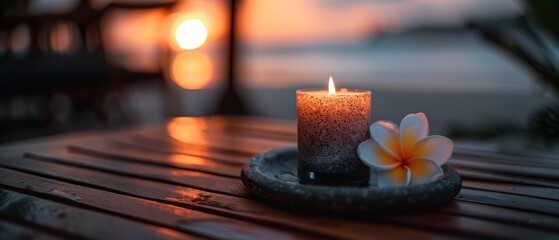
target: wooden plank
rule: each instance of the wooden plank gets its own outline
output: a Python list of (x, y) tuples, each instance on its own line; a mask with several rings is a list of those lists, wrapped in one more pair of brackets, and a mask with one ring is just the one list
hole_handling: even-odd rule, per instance
[(508, 153), (492, 151), (485, 151), (473, 149), (465, 147), (460, 147), (460, 144), (456, 144), (454, 152), (458, 155), (466, 157), (470, 157), (474, 159), (480, 159), (492, 161), (505, 161), (519, 163), (524, 163), (526, 162), (538, 164), (556, 164), (559, 159), (556, 154), (550, 153), (548, 154), (540, 152), (536, 152), (522, 151), (523, 154), (513, 153)]
[(297, 136), (295, 135), (279, 133), (279, 134), (274, 132), (266, 131), (239, 126), (231, 129), (227, 129), (224, 131), (207, 131), (207, 133), (218, 134), (226, 134), (231, 136), (249, 138), (255, 138), (273, 140), (277, 142), (284, 143), (295, 143), (297, 140)]
[(157, 153), (149, 151), (134, 150), (128, 149), (119, 149), (111, 147), (109, 144), (99, 143), (97, 144), (93, 143), (89, 144), (79, 143), (71, 146), (70, 144), (69, 149), (83, 154), (105, 158), (124, 161), (137, 162), (148, 164), (178, 168), (229, 177), (237, 177), (240, 173), (239, 168), (232, 165), (228, 165), (202, 158), (177, 154), (169, 154)]
[(461, 161), (469, 162), (488, 163), (509, 165), (516, 166), (526, 166), (530, 167), (551, 168), (559, 169), (559, 161), (551, 161), (544, 159), (539, 159), (535, 158), (531, 159), (530, 158), (516, 159), (512, 158), (508, 159), (500, 159), (481, 157), (476, 157), (474, 156), (454, 153), (452, 158)]
[(532, 197), (543, 198), (553, 200), (559, 200), (559, 189), (545, 187), (533, 186), (529, 186), (506, 183), (498, 182), (479, 181), (475, 180), (465, 179), (463, 181), (463, 187), (484, 190), (520, 195)]
[(179, 141), (167, 136), (161, 136), (157, 137), (150, 135), (135, 134), (131, 134), (131, 137), (143, 141), (155, 144), (162, 145), (168, 145), (173, 146), (177, 148), (190, 149), (204, 149), (210, 152), (216, 152), (224, 154), (229, 154), (227, 153), (238, 155), (252, 156), (258, 154), (259, 152), (258, 150), (250, 149), (244, 149), (236, 148), (235, 145), (229, 146), (223, 144), (221, 145), (194, 143), (183, 142)]
[(51, 229), (54, 232), (63, 232), (65, 237), (77, 238), (102, 239), (178, 239), (191, 238), (196, 239), (197, 237), (173, 230), (168, 228), (146, 224), (89, 210), (75, 207), (43, 199), (4, 189), (0, 189), (0, 201), (3, 207), (0, 210), (0, 216), (23, 222), (27, 225), (39, 226), (43, 228)]
[(239, 164), (245, 164), (252, 155), (248, 154), (241, 154), (234, 152), (227, 152), (213, 151), (205, 147), (195, 146), (183, 147), (185, 146), (180, 147), (175, 145), (160, 141), (154, 141), (153, 139), (137, 137), (130, 137), (128, 138), (123, 138), (115, 139), (114, 141), (121, 145), (126, 146), (130, 148), (141, 148), (147, 150), (159, 152), (167, 154), (175, 154), (173, 153), (185, 154), (198, 157), (207, 158), (211, 160), (215, 160), (219, 162), (229, 162)]
[[(201, 120), (203, 119), (182, 117), (177, 119), (172, 119), (167, 123), (165, 128), (157, 129), (152, 129), (151, 132), (137, 133), (142, 136), (170, 142), (177, 144), (198, 145), (203, 146), (211, 143), (212, 147), (216, 147), (233, 151), (237, 150), (230, 144), (235, 142), (234, 146), (239, 146), (243, 148), (256, 149), (256, 151), (251, 151), (248, 153), (253, 154), (264, 151), (283, 146), (294, 146), (296, 139), (294, 135), (289, 135), (286, 139), (285, 135), (277, 136), (268, 124), (259, 125), (262, 121), (253, 122), (253, 124), (238, 124), (231, 120), (220, 118), (206, 118), (206, 122)], [(181, 134), (187, 132), (190, 134)]]
[[(282, 127), (272, 126), (267, 122), (265, 123), (257, 122), (250, 124), (243, 123), (241, 124), (237, 123), (234, 121), (227, 121), (227, 124), (215, 125), (208, 125), (203, 132), (210, 134), (224, 134), (233, 136), (244, 137), (252, 137), (264, 139), (269, 139), (282, 142), (297, 142), (296, 134), (292, 134), (291, 130), (295, 130), (295, 126), (293, 126), (293, 129), (285, 129)], [(168, 133), (170, 131), (167, 129)]]
[(220, 239), (249, 239), (276, 238), (280, 239), (291, 238), (307, 238), (311, 236), (295, 232), (288, 232), (263, 226), (193, 210), (153, 201), (77, 185), (58, 181), (2, 168), (0, 168), (0, 186), (8, 187), (22, 190), (45, 197), (50, 197), (59, 201), (63, 201), (67, 204), (76, 206), (85, 207), (151, 224), (173, 229), (179, 231)]
[(28, 239), (49, 240), (53, 240), (64, 239), (64, 236), (59, 236), (52, 233), (44, 232), (29, 226), (22, 225), (17, 223), (8, 221), (5, 219), (0, 218), (0, 239)]
[(518, 166), (507, 164), (494, 163), (484, 162), (478, 162), (462, 160), (454, 158), (447, 163), (453, 167), (457, 167), (470, 169), (487, 172), (493, 172), (505, 174), (510, 175), (516, 175), (532, 177), (554, 179), (559, 179), (559, 169), (555, 168), (546, 167), (546, 168), (541, 167), (523, 166)]
[(542, 179), (530, 177), (514, 176), (504, 174), (494, 173), (489, 173), (481, 172), (473, 170), (456, 167), (456, 169), (461, 176), (465, 179), (472, 179), (484, 181), (502, 182), (515, 184), (519, 184), (529, 186), (536, 186), (554, 188), (559, 188), (559, 183), (556, 181)]
[(271, 131), (276, 130), (284, 132), (294, 134), (296, 133), (296, 121), (294, 120), (284, 119), (270, 118), (254, 116), (227, 116), (227, 120), (232, 124), (240, 125), (248, 127), (253, 127), (265, 131)]
[(226, 138), (197, 136), (196, 138), (184, 139), (179, 139), (159, 134), (134, 134), (137, 136), (165, 142), (181, 147), (200, 146), (209, 148), (213, 150), (235, 152), (243, 154), (255, 155), (259, 153), (271, 150), (280, 147), (296, 146), (294, 143), (268, 144), (260, 144), (258, 139), (243, 140), (230, 136)]
[(507, 239), (525, 239), (533, 237), (539, 239), (549, 239), (558, 237), (559, 233), (551, 231), (542, 230), (523, 226), (514, 226), (503, 222), (489, 221), (482, 219), (469, 217), (461, 215), (454, 215), (431, 212), (425, 212), (421, 213), (413, 213), (414, 217), (410, 214), (383, 216), (388, 221), (393, 221), (399, 225), (411, 225), (432, 231), (442, 231), (450, 233), (454, 235), (465, 236), (484, 239), (490, 238)]
[[(380, 223), (371, 224), (366, 222), (353, 221), (330, 218), (314, 218), (301, 215), (292, 215), (267, 206), (257, 201), (218, 194), (167, 184), (148, 181), (140, 179), (136, 179), (94, 171), (35, 161), (30, 159), (21, 159), (16, 163), (6, 163), (6, 159), (0, 162), (13, 169), (26, 171), (31, 173), (69, 181), (74, 184), (79, 184), (89, 187), (93, 187), (131, 197), (142, 198), (151, 201), (176, 205), (181, 207), (253, 222), (263, 224), (332, 237), (358, 239), (367, 238), (380, 231), (391, 231), (384, 234), (388, 237), (403, 236), (426, 237), (427, 233)], [(29, 176), (21, 173), (15, 173), (10, 170), (4, 170), (0, 168), (0, 182), (11, 180), (11, 185), (15, 184), (22, 188), (21, 183), (10, 178), (23, 178)], [(332, 224), (337, 228), (325, 228), (323, 224)], [(41, 187), (41, 181), (47, 181), (41, 178), (35, 183)], [(57, 188), (61, 188), (64, 184), (57, 182)], [(63, 189), (74, 192), (75, 187)]]
[(473, 202), (490, 205), (537, 212), (547, 214), (559, 215), (559, 202), (557, 201), (545, 199), (516, 195), (472, 189), (463, 188), (455, 199), (459, 200)]
[(78, 141), (93, 141), (101, 139), (128, 135), (131, 131), (138, 134), (145, 132), (153, 131), (154, 126), (134, 126), (120, 129), (101, 131), (86, 131), (74, 133), (69, 133), (38, 138), (7, 143), (0, 145), (0, 156), (8, 157), (9, 156), (20, 156), (23, 152), (31, 150), (43, 150), (55, 148), (68, 145), (69, 144)]
[(50, 161), (112, 173), (153, 180), (187, 187), (191, 187), (206, 191), (237, 196), (244, 196), (245, 193), (238, 190), (243, 188), (242, 182), (238, 179), (231, 178), (191, 171), (168, 167), (156, 166), (109, 160), (101, 158), (89, 156), (63, 150), (52, 150), (48, 151), (26, 153), (26, 157), (39, 160)]
[(174, 155), (182, 155), (183, 161), (195, 163), (199, 165), (213, 165), (220, 164), (226, 166), (241, 166), (247, 161), (247, 157), (241, 162), (228, 158), (224, 158), (216, 159), (218, 158), (199, 157), (192, 154), (184, 154), (190, 152), (190, 149), (184, 149), (184, 153), (165, 153), (165, 151), (155, 151), (149, 148), (140, 148), (126, 144), (122, 144), (118, 141), (111, 139), (104, 139), (103, 142), (96, 141), (94, 142), (82, 142), (74, 143), (70, 145), (72, 147), (79, 146), (83, 148), (96, 150), (97, 151), (106, 151), (127, 153), (138, 154), (149, 156), (158, 157), (165, 157), (169, 158)]
[(545, 229), (551, 231), (559, 232), (559, 217), (551, 215), (519, 210), (500, 207), (464, 201), (453, 201), (448, 205), (435, 211), (442, 212), (456, 215), (467, 216), (484, 219), (495, 222), (500, 222), (513, 224), (524, 227)]
[(278, 134), (285, 135), (289, 135), (293, 136), (296, 135), (296, 121), (256, 117), (252, 116), (235, 116), (229, 117), (229, 116), (224, 119), (228, 122), (227, 123), (230, 128), (238, 128), (249, 129), (255, 132), (265, 132)]
[(294, 136), (296, 132), (295, 122), (276, 119), (242, 116), (211, 116), (209, 117), (180, 117), (171, 119), (167, 122), (166, 127), (167, 131), (173, 125), (184, 126), (189, 129), (194, 130), (196, 129), (204, 131), (234, 131), (238, 130), (243, 131), (260, 132), (271, 133), (275, 135)]
[(201, 131), (197, 129), (192, 129), (188, 126), (183, 127), (179, 125), (167, 127), (167, 130), (161, 130), (155, 129), (150, 133), (145, 132), (139, 135), (150, 136), (156, 138), (163, 138), (167, 139), (169, 138), (177, 141), (194, 145), (210, 145), (208, 144), (216, 145), (220, 147), (230, 147), (234, 146), (242, 148), (253, 148), (262, 151), (268, 150), (280, 146), (289, 146), (291, 144), (281, 140), (261, 138), (257, 138), (228, 134), (227, 131)]
[(245, 155), (221, 154), (221, 156), (217, 157), (218, 155), (205, 149), (197, 149), (187, 148), (187, 149), (175, 147), (171, 145), (154, 147), (154, 145), (150, 145), (146, 144), (143, 145), (135, 144), (115, 139), (106, 139), (104, 144), (95, 143), (91, 144), (83, 143), (80, 145), (92, 145), (100, 147), (108, 147), (112, 149), (123, 151), (123, 150), (135, 152), (136, 151), (144, 153), (147, 152), (151, 152), (157, 154), (170, 155), (175, 154), (184, 155), (193, 159), (192, 161), (198, 161), (199, 158), (211, 160), (211, 161), (228, 165), (237, 166), (241, 166), (250, 158)]

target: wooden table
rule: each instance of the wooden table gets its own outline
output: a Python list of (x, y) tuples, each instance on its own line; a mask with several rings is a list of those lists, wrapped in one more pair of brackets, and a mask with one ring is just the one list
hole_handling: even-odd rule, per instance
[(0, 146), (0, 239), (18, 239), (22, 237), (37, 237), (45, 239), (72, 238), (117, 239), (167, 239), (200, 238), (235, 239), (338, 238), (351, 239), (400, 238), (424, 239), (429, 238), (504, 238), (559, 239), (559, 159), (552, 157), (518, 156), (468, 150), (457, 147), (450, 163), (463, 177), (463, 189), (451, 204), (438, 210), (407, 214), (373, 216), (359, 219), (312, 215), (277, 209), (250, 197), (244, 189), (239, 177), (241, 167), (251, 156), (270, 149), (296, 145), (295, 123), (244, 117), (213, 117), (209, 118), (176, 118), (163, 125), (136, 127), (115, 131), (81, 133), (50, 137)]

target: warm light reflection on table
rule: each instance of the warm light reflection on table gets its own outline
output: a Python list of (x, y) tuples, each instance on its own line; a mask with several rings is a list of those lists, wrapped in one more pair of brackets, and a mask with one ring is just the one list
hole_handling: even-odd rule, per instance
[(204, 131), (207, 127), (206, 121), (203, 121), (195, 118), (187, 117), (180, 117), (174, 118), (169, 120), (166, 126), (167, 134), (174, 139), (183, 142), (188, 142), (195, 138), (199, 137), (200, 132)]

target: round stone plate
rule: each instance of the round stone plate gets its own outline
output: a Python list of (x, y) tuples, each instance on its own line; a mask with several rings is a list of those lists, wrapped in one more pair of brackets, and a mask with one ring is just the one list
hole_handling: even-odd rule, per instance
[(378, 212), (394, 212), (413, 211), (436, 208), (444, 205), (451, 201), (460, 191), (462, 183), (460, 175), (452, 168), (446, 165), (442, 166), (444, 173), (443, 179), (433, 183), (415, 186), (384, 188), (378, 188), (375, 171), (371, 171), (371, 179), (368, 187), (343, 187), (299, 184), (297, 176), (297, 148), (284, 148), (263, 153), (252, 158), (249, 163), (245, 165), (241, 173), (242, 180), (250, 193), (270, 203), (283, 207), (331, 213)]

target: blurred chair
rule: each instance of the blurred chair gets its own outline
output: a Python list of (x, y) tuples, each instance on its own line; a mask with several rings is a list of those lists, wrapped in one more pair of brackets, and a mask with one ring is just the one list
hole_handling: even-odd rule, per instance
[[(127, 9), (134, 10), (162, 8), (168, 10), (175, 5), (174, 1), (162, 3), (112, 3), (100, 9), (93, 9), (89, 0), (83, 0), (73, 9), (65, 13), (45, 13), (33, 14), (28, 11), (31, 0), (9, 0), (0, 2), (1, 11), (0, 20), (0, 133), (0, 142), (38, 135), (50, 134), (53, 130), (48, 128), (56, 121), (62, 122), (77, 115), (76, 121), (78, 126), (73, 128), (82, 129), (107, 123), (121, 123), (129, 121), (126, 114), (119, 101), (119, 93), (124, 87), (145, 80), (154, 81), (158, 84), (165, 84), (163, 72), (133, 72), (111, 64), (107, 61), (103, 45), (100, 21), (105, 13), (114, 9)], [(62, 128), (53, 131), (57, 132), (72, 130)], [(88, 116), (78, 116), (86, 111)]]

